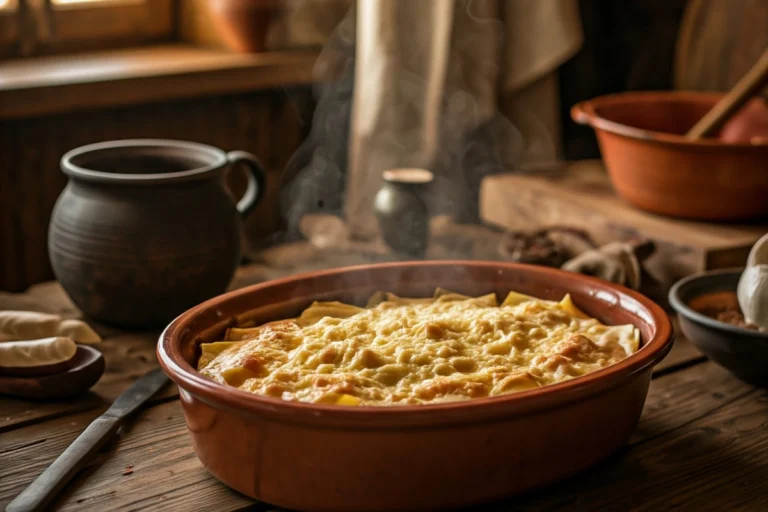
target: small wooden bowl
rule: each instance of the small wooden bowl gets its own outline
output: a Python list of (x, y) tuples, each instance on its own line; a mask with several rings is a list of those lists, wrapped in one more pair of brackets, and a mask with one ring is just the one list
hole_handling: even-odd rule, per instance
[(74, 367), (78, 364), (76, 356), (77, 351), (69, 360), (57, 363), (37, 366), (25, 367), (10, 367), (0, 366), (0, 377), (30, 377), (37, 378), (60, 373), (65, 372)]
[(28, 399), (56, 399), (74, 396), (86, 391), (96, 383), (105, 371), (105, 363), (102, 353), (93, 347), (86, 345), (78, 345), (75, 355), (65, 371), (33, 377), (0, 376), (0, 395), (5, 395)]
[(725, 291), (735, 292), (743, 269), (728, 269), (702, 273), (690, 276), (676, 283), (671, 289), (669, 295), (669, 302), (679, 315), (679, 321), (682, 331), (694, 344), (700, 350), (711, 359), (727, 369), (736, 377), (753, 385), (764, 387), (768, 386), (768, 334), (722, 322), (696, 311), (689, 306), (692, 301), (706, 294)]
[[(576, 123), (588, 125), (595, 129), (601, 153), (614, 187), (619, 195), (637, 207), (652, 212), (675, 217), (713, 221), (751, 220), (768, 217), (768, 138), (756, 143), (724, 142), (718, 138), (693, 140), (683, 136), (724, 95), (715, 93), (677, 92), (633, 92), (604, 96), (575, 105), (570, 112)], [(723, 128), (726, 134), (743, 123), (738, 114)], [(750, 113), (768, 110), (755, 108), (744, 111)]]

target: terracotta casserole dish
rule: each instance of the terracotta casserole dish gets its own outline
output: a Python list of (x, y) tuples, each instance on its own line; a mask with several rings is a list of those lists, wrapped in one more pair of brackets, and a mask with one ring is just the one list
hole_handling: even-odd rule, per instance
[[(186, 420), (196, 454), (211, 473), (227, 485), (248, 496), (284, 508), (313, 511), (372, 511), (452, 508), (499, 500), (559, 479), (589, 467), (620, 448), (631, 435), (643, 410), (653, 367), (665, 357), (672, 345), (671, 321), (661, 308), (636, 292), (596, 279), (549, 268), (500, 262), (431, 261), (391, 263), (337, 269), (289, 277), (237, 290), (210, 300), (177, 317), (162, 334), (157, 352), (163, 369), (178, 384)], [(566, 382), (508, 395), (442, 404), (386, 407), (351, 407), (290, 402), (251, 394), (204, 378), (195, 369), (200, 343), (219, 339), (226, 327), (245, 319), (260, 322), (296, 316), (314, 300), (335, 300), (362, 304), (377, 290), (390, 291), (404, 297), (431, 296), (436, 286), (475, 296), (493, 292), (502, 297), (511, 290), (558, 301), (568, 292), (580, 309), (607, 324), (635, 324), (642, 336), (641, 349), (616, 365)]]

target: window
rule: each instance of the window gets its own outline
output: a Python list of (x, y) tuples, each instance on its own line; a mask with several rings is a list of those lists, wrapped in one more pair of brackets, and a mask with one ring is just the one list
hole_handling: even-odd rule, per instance
[(0, 0), (0, 57), (35, 55), (121, 47), (157, 41), (171, 40), (174, 29), (174, 0)]

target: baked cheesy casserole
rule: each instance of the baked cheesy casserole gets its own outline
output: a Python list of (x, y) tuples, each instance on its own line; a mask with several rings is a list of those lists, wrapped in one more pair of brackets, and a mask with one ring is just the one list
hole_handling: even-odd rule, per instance
[(614, 364), (639, 349), (639, 332), (633, 325), (606, 326), (577, 309), (567, 294), (559, 303), (511, 292), (500, 306), (494, 294), (475, 298), (439, 290), (433, 299), (406, 299), (380, 292), (374, 295), (366, 308), (335, 302), (315, 302), (297, 318), (278, 321), (255, 327), (234, 327), (227, 330), (224, 341), (202, 344), (198, 368), (202, 374), (214, 380), (252, 393), (294, 401), (328, 404), (377, 406), (422, 404), (500, 395), (535, 388), (580, 376)]

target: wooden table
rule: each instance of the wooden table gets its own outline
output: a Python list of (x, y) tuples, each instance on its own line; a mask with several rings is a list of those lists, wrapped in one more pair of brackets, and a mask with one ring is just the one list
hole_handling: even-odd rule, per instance
[[(679, 336), (671, 353), (656, 370), (640, 425), (624, 450), (579, 476), (484, 510), (662, 510), (673, 508), (688, 510), (768, 510), (768, 390), (756, 389), (737, 380), (724, 370), (703, 358), (687, 340)], [(81, 472), (55, 503), (53, 510), (274, 510), (232, 491), (206, 472), (192, 450), (175, 386), (168, 386), (122, 428), (116, 441), (104, 449), (91, 466)], [(156, 366), (155, 352), (156, 332), (129, 333), (99, 327), (105, 341), (101, 346), (107, 362), (106, 373), (92, 391), (77, 399), (47, 404), (0, 398), (0, 507), (4, 510), (6, 504), (49, 465), (132, 380)], [(18, 295), (0, 293), (0, 309), (23, 309), (49, 311), (75, 317), (78, 313), (56, 283), (48, 283)], [(277, 276), (282, 272), (254, 266), (240, 270), (235, 287)]]

